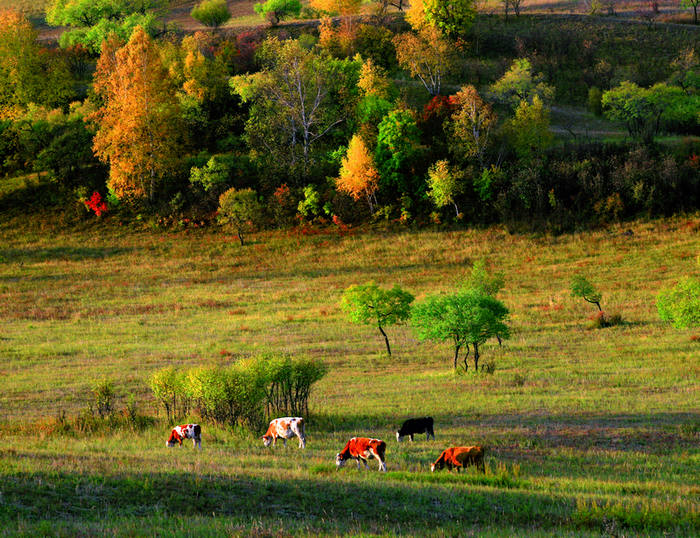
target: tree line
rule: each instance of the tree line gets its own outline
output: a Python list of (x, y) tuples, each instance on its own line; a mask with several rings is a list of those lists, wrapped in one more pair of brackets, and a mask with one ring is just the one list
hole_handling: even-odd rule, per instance
[[(154, 0), (85, 3), (77, 0), (57, 0), (47, 9), (47, 21), (69, 27), (60, 37), (61, 49), (42, 48), (30, 23), (14, 12), (2, 13), (0, 36), (0, 171), (5, 174), (48, 173), (62, 197), (60, 202), (80, 212), (158, 215), (160, 222), (214, 222), (234, 225), (242, 243), (244, 230), (253, 226), (289, 226), (299, 221), (349, 223), (392, 221), (403, 223), (538, 223), (558, 231), (588, 223), (598, 224), (640, 215), (656, 215), (698, 208), (699, 145), (694, 137), (669, 147), (657, 143), (660, 134), (697, 134), (700, 115), (700, 61), (693, 48), (681, 52), (674, 75), (647, 88), (626, 80), (604, 91), (591, 86), (588, 105), (629, 130), (624, 142), (564, 142), (552, 133), (551, 114), (558, 83), (536, 69), (529, 57), (519, 57), (488, 84), (472, 84), (460, 73), (461, 59), (473, 47), (466, 39), (477, 15), (471, 0), (424, 0), (413, 3), (406, 14), (407, 27), (358, 23), (354, 17), (360, 3), (344, 0), (313, 2), (319, 14), (340, 14), (339, 22), (325, 17), (318, 28), (297, 36), (261, 29), (229, 37), (219, 33), (182, 36), (157, 22), (166, 3)], [(204, 2), (192, 13), (215, 28), (227, 19), (222, 2)]]

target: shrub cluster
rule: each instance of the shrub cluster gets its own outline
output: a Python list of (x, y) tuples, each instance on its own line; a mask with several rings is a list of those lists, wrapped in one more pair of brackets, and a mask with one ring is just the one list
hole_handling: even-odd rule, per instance
[(185, 416), (191, 410), (196, 411), (202, 419), (229, 426), (242, 426), (257, 432), (265, 425), (265, 421), (274, 415), (285, 414), (303, 415), (308, 413), (308, 401), (312, 386), (326, 374), (326, 365), (315, 359), (282, 355), (264, 355), (236, 361), (229, 365), (202, 366), (180, 371), (172, 367), (155, 372), (151, 378), (150, 384), (154, 395), (165, 411), (170, 422)]

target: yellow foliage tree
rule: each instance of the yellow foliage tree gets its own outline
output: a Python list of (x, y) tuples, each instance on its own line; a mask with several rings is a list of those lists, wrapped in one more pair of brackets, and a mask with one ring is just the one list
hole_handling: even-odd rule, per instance
[(358, 83), (358, 87), (365, 96), (372, 96), (386, 99), (390, 98), (390, 92), (391, 84), (385, 70), (380, 66), (374, 63), (370, 57), (362, 63)]
[(337, 14), (343, 16), (347, 16), (355, 14), (358, 12), (362, 3), (362, 0), (311, 0), (312, 7), (318, 10), (331, 14)]
[(363, 140), (359, 135), (354, 135), (350, 141), (346, 155), (342, 160), (340, 174), (336, 181), (336, 188), (341, 192), (347, 193), (355, 200), (365, 197), (372, 213), (376, 202), (375, 193), (378, 187), (379, 173), (375, 167), (373, 158)]
[(148, 197), (153, 201), (157, 184), (176, 168), (179, 152), (179, 106), (174, 87), (160, 56), (157, 46), (144, 30), (140, 27), (135, 30), (127, 44), (120, 49), (115, 38), (104, 42), (95, 75), (95, 89), (105, 104), (92, 116), (98, 126), (93, 146), (96, 155), (110, 166), (108, 187), (120, 198), (135, 199)]
[(480, 97), (473, 85), (463, 87), (454, 97), (458, 106), (452, 116), (452, 125), (453, 135), (450, 146), (458, 153), (469, 158), (473, 157), (477, 158), (481, 166), (485, 168), (484, 156), (491, 138), (491, 133), (495, 126), (497, 117), (491, 106)]

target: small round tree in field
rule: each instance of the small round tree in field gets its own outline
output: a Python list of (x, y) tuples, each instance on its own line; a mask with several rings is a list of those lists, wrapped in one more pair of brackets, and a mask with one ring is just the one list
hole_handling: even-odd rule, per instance
[(224, 24), (232, 17), (225, 0), (205, 0), (195, 6), (190, 13), (190, 16), (205, 26), (215, 29)]
[(406, 321), (410, 315), (410, 306), (414, 298), (412, 294), (404, 290), (396, 284), (392, 289), (387, 290), (381, 288), (372, 282), (363, 285), (353, 285), (346, 289), (341, 300), (341, 306), (348, 314), (351, 321), (359, 324), (376, 325), (384, 338), (388, 355), (391, 356), (391, 350), (389, 340), (384, 327)]
[(302, 7), (299, 0), (266, 0), (268, 1), (255, 4), (254, 8), (255, 12), (262, 16), (263, 18), (267, 18), (272, 26), (276, 26), (281, 20), (299, 16)]
[(675, 328), (679, 329), (696, 327), (700, 327), (700, 279), (688, 277), (678, 283), (675, 287), (663, 290), (658, 294), (656, 303), (659, 315), (663, 321), (670, 322)]
[(242, 232), (253, 228), (259, 221), (261, 217), (263, 209), (262, 205), (258, 199), (257, 193), (251, 189), (244, 189), (238, 190), (231, 188), (223, 193), (219, 199), (218, 221), (222, 224), (231, 224), (237, 231), (238, 236), (241, 246), (244, 242)]
[(461, 348), (466, 347), (464, 359), (465, 372), (468, 368), (469, 345), (473, 346), (475, 371), (478, 371), (478, 363), (480, 356), (480, 346), (489, 339), (497, 336), (504, 339), (509, 337), (509, 328), (506, 324), (509, 311), (501, 301), (479, 289), (469, 289), (450, 294), (429, 296), (422, 302), (412, 308), (411, 322), (419, 339), (423, 340), (452, 341), (454, 348), (454, 366), (456, 370)]
[(571, 292), (572, 296), (582, 298), (588, 302), (596, 305), (602, 313), (600, 302), (602, 295), (585, 277), (578, 275), (573, 277), (571, 283)]

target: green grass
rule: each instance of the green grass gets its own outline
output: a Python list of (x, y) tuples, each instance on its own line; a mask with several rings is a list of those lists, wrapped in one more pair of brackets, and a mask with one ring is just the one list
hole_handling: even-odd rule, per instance
[[(0, 518), (6, 532), (25, 534), (192, 534), (379, 533), (509, 535), (663, 534), (694, 535), (700, 532), (700, 346), (692, 331), (676, 331), (659, 322), (653, 302), (658, 289), (698, 270), (700, 215), (555, 237), (511, 234), (503, 228), (457, 231), (374, 230), (341, 238), (331, 230), (311, 236), (282, 232), (259, 233), (242, 249), (233, 235), (203, 231), (145, 231), (94, 222), (69, 231), (7, 218), (0, 222), (0, 368), (5, 382), (0, 398)], [(63, 409), (71, 418), (85, 408), (94, 380), (112, 378), (120, 394), (135, 393), (142, 414), (157, 414), (147, 387), (149, 373), (168, 364), (191, 366), (271, 348), (323, 358), (331, 370), (311, 394), (307, 449), (265, 449), (253, 434), (223, 430), (204, 423), (203, 452), (164, 448), (169, 425), (162, 417), (136, 436), (127, 430), (58, 434), (54, 417)], [(390, 328), (394, 359), (385, 358), (380, 334), (369, 327), (349, 326), (338, 306), (341, 291), (351, 284), (374, 280), (383, 285), (398, 283), (418, 296), (454, 287), (479, 257), (506, 274), (507, 283), (501, 298), (512, 311), (513, 337), (502, 346), (486, 345), (482, 360), (496, 359), (495, 374), (454, 375), (448, 345), (417, 342), (407, 327)], [(366, 434), (387, 440), (388, 474), (334, 468), (333, 457), (350, 436)], [(445, 446), (469, 443), (487, 445), (487, 474), (430, 474), (429, 465)], [(589, 329), (594, 307), (569, 296), (569, 279), (582, 271), (603, 293), (602, 308), (622, 314), (626, 324), (602, 330)], [(427, 415), (435, 417), (437, 442), (396, 443), (392, 432), (405, 417)]]

